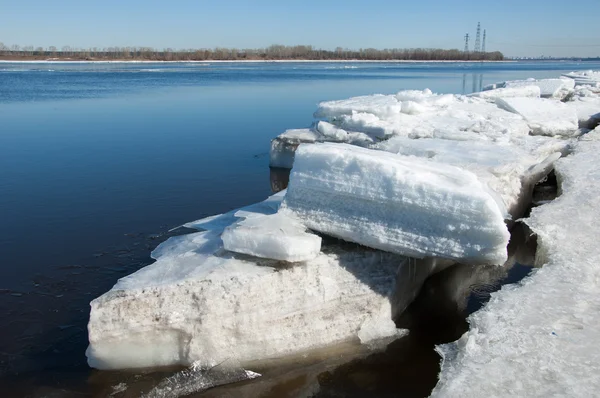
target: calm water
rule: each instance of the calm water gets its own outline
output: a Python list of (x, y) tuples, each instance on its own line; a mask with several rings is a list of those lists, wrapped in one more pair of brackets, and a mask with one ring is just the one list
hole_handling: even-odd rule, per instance
[(149, 263), (148, 252), (168, 236), (167, 231), (185, 222), (261, 200), (270, 193), (268, 153), (270, 139), (288, 128), (309, 127), (318, 101), (375, 93), (394, 93), (402, 89), (428, 89), (445, 93), (469, 93), (495, 81), (532, 77), (554, 77), (571, 70), (600, 69), (600, 63), (436, 63), (414, 64), (377, 63), (151, 64), (34, 64), (0, 63), (0, 250), (3, 260), (0, 270), (0, 384), (11, 382), (11, 388), (42, 396), (47, 391), (98, 392), (85, 364), (86, 326), (90, 300), (109, 289), (117, 279)]

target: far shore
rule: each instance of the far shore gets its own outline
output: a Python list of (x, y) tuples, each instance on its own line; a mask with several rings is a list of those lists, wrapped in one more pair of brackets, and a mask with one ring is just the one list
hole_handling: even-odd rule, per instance
[(159, 60), (143, 60), (121, 59), (113, 59), (109, 60), (101, 59), (49, 59), (36, 59), (10, 58), (0, 57), (0, 63), (62, 63), (69, 64), (92, 63), (196, 63), (200, 64), (213, 63), (501, 63), (520, 62), (516, 60), (500, 60), (496, 61), (490, 60), (393, 60), (367, 60), (351, 59), (337, 60), (333, 59), (325, 60), (301, 59), (289, 59), (243, 60), (175, 60), (171, 61)]

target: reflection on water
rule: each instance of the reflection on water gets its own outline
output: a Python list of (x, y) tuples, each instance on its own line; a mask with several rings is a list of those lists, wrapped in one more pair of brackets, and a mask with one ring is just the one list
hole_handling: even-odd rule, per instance
[[(462, 79), (462, 89), (461, 94), (467, 94), (482, 91), (483, 87), (483, 73), (472, 73), (468, 74), (463, 72)], [(471, 84), (470, 89), (467, 87), (468, 75), (472, 76), (471, 77)]]

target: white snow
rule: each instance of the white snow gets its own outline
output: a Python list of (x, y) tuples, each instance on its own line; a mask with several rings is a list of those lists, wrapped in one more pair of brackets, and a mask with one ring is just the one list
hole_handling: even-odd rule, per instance
[(420, 139), (416, 140), (403, 137), (394, 137), (378, 144), (374, 148), (402, 155), (430, 159), (440, 163), (452, 165), (465, 169), (475, 174), (483, 184), (487, 185), (493, 192), (499, 196), (508, 212), (515, 219), (521, 217), (530, 202), (533, 185), (546, 176), (551, 169), (553, 161), (568, 151), (569, 141), (555, 140), (544, 137), (523, 136), (514, 138), (508, 143), (499, 143), (487, 141), (461, 141), (437, 139)]
[(565, 77), (573, 79), (576, 85), (589, 85), (593, 86), (600, 87), (600, 71), (586, 70), (588, 71), (576, 71), (564, 74), (563, 73), (563, 77)]
[(565, 97), (573, 90), (575, 83), (573, 79), (564, 78), (562, 79), (542, 79), (538, 80), (534, 79), (509, 81), (505, 82), (504, 88), (520, 88), (534, 85), (540, 88), (540, 96), (546, 98), (554, 98), (561, 99)]
[(314, 117), (321, 118), (332, 118), (344, 115), (350, 115), (356, 112), (364, 112), (383, 117), (388, 117), (400, 113), (401, 109), (401, 105), (395, 97), (391, 95), (374, 94), (374, 95), (354, 97), (342, 100), (320, 102)]
[(553, 136), (559, 135), (564, 136), (572, 136), (577, 134), (578, 124), (578, 119), (575, 110), (561, 102), (554, 100), (538, 98), (498, 98), (495, 103), (503, 109), (523, 116), (529, 125), (533, 134)]
[(458, 140), (482, 140), (505, 141), (516, 135), (526, 135), (529, 131), (529, 127), (522, 117), (503, 110), (481, 98), (450, 95), (431, 95), (411, 90), (407, 92), (401, 92), (396, 95), (402, 98), (402, 113), (384, 117), (364, 112), (355, 112), (335, 118), (335, 124), (348, 131), (362, 132), (380, 139), (396, 136), (402, 136), (412, 138), (438, 138)]
[(600, 318), (597, 314), (600, 310), (600, 248), (598, 241), (600, 221), (600, 169), (597, 164), (597, 155), (600, 151), (600, 128), (592, 133), (585, 135), (575, 147), (572, 155), (556, 162), (556, 172), (560, 186), (560, 196), (552, 202), (534, 209), (526, 222), (538, 236), (537, 262), (544, 266), (518, 284), (506, 286), (493, 295), (487, 306), (469, 317), (470, 329), (456, 342), (437, 348), (444, 358), (439, 382), (431, 396), (436, 397), (526, 396), (531, 397), (565, 396), (580, 397), (596, 396), (600, 390), (600, 358), (596, 348), (600, 342)]
[(569, 78), (563, 77), (564, 78), (550, 79), (535, 79), (531, 78), (523, 80), (516, 80), (500, 82), (485, 86), (482, 92), (506, 89), (508, 91), (498, 91), (498, 93), (508, 93), (503, 97), (517, 97), (521, 96), (526, 97), (532, 97), (535, 95), (511, 95), (510, 93), (516, 92), (520, 89), (528, 90), (533, 86), (540, 88), (540, 96), (546, 98), (551, 98), (562, 99), (571, 93), (574, 88), (575, 84), (574, 80)]
[(579, 126), (584, 128), (593, 129), (600, 123), (600, 85), (597, 87), (586, 85), (581, 85), (576, 87), (572, 95), (566, 103), (564, 104), (575, 109), (579, 122)]
[(495, 101), (496, 98), (519, 97), (540, 97), (541, 93), (540, 87), (536, 85), (523, 85), (525, 86), (520, 86), (496, 88), (473, 93), (468, 95), (470, 97), (476, 97), (485, 99)]
[(221, 236), (225, 250), (259, 257), (291, 262), (305, 261), (313, 259), (319, 254), (321, 246), (321, 238), (314, 234), (306, 232), (306, 227), (297, 219), (279, 213), (260, 217), (252, 217), (239, 221), (225, 229)]
[(370, 247), (420, 258), (432, 256), (474, 263), (502, 264), (506, 259), (506, 247), (509, 236), (504, 220), (506, 211), (501, 201), (472, 173), (450, 165), (342, 144), (329, 144), (301, 145), (298, 149), (287, 192), (280, 211), (291, 211), (311, 229)]

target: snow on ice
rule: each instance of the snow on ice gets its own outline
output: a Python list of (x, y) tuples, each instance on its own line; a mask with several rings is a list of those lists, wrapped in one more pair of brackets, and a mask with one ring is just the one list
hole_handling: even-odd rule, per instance
[(509, 235), (504, 222), (505, 210), (501, 201), (472, 173), (449, 165), (416, 158), (411, 159), (393, 154), (342, 144), (326, 144), (304, 145), (298, 149), (287, 192), (282, 207), (284, 213), (290, 212), (302, 220), (310, 228), (323, 233), (374, 248), (420, 258), (430, 256), (476, 263), (502, 264), (506, 259), (506, 251)]
[(239, 221), (225, 229), (221, 237), (223, 241), (224, 248), (229, 251), (251, 255), (258, 257), (293, 262), (312, 260), (319, 254), (321, 246), (321, 238), (314, 234), (306, 232), (306, 227), (297, 219), (279, 213), (262, 217), (252, 217)]
[(526, 98), (498, 98), (496, 102), (500, 108), (523, 116), (532, 130), (532, 134), (554, 136), (560, 135), (565, 136), (574, 136), (578, 131), (578, 120), (577, 115), (574, 109), (565, 105), (564, 103), (548, 99)]
[(599, 343), (600, 312), (600, 249), (597, 243), (600, 221), (600, 170), (597, 166), (597, 155), (600, 150), (600, 128), (584, 136), (575, 147), (572, 155), (558, 161), (555, 168), (560, 187), (560, 196), (552, 202), (534, 209), (530, 217), (525, 221), (538, 236), (538, 250), (536, 259), (543, 267), (517, 285), (510, 285), (495, 293), (487, 306), (470, 316), (470, 330), (456, 342), (437, 348), (443, 357), (440, 380), (432, 395), (436, 397), (527, 396), (533, 397), (566, 396), (586, 397), (596, 396), (600, 388), (600, 363), (596, 348)]
[[(288, 130), (271, 142), (271, 166), (293, 168), (288, 189), (254, 205), (185, 224), (202, 232), (171, 238), (152, 251), (156, 262), (120, 280), (109, 292), (91, 302), (88, 357), (89, 365), (103, 370), (174, 365), (212, 366), (227, 360), (243, 365), (351, 340), (369, 341), (402, 335), (392, 320), (412, 301), (426, 277), (452, 261), (500, 264), (506, 261), (509, 219), (522, 217), (534, 184), (549, 173), (558, 159), (571, 152), (577, 137), (597, 124), (599, 88), (595, 72), (571, 73), (568, 78), (506, 82), (490, 90), (468, 96), (433, 93), (429, 90), (405, 90), (393, 95), (374, 95), (320, 103), (311, 128)], [(589, 312), (598, 310), (595, 264), (600, 260), (594, 239), (600, 186), (593, 158), (600, 149), (599, 131), (579, 137), (574, 155), (558, 161), (557, 171), (563, 194), (554, 202), (534, 210), (528, 222), (540, 238), (538, 260), (547, 264), (520, 286), (511, 286), (496, 294), (488, 306), (471, 317), (472, 328), (459, 342), (440, 348), (444, 358), (441, 381), (434, 393), (438, 396), (523, 395), (591, 395), (599, 389), (595, 375), (600, 369), (585, 342), (595, 342), (598, 323)]]
[(589, 70), (587, 71), (579, 71), (563, 74), (563, 77), (565, 77), (573, 79), (576, 85), (589, 85), (593, 86), (598, 87), (600, 86), (600, 71), (595, 71)]
[[(229, 360), (242, 364), (256, 360), (282, 356), (353, 339), (359, 339), (363, 342), (402, 334), (391, 319), (406, 307), (425, 278), (438, 264), (434, 262), (419, 266), (402, 256), (361, 247), (333, 244), (324, 247), (316, 258), (289, 266), (277, 261), (236, 255), (224, 249), (220, 235), (226, 219), (234, 223), (237, 214), (257, 220), (271, 212), (275, 198), (268, 204), (260, 204), (193, 224), (212, 230), (171, 238), (159, 246), (152, 254), (156, 262), (122, 279), (107, 293), (93, 301), (88, 329), (90, 344), (87, 353), (90, 366), (101, 369), (116, 369), (174, 365), (196, 365), (210, 366)], [(408, 298), (395, 291), (397, 280), (405, 285), (415, 284)]]

